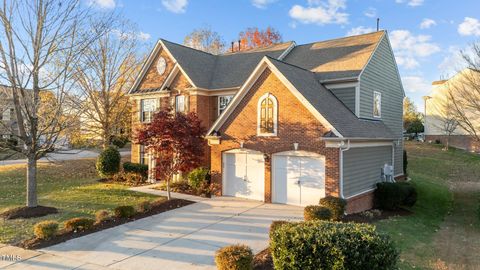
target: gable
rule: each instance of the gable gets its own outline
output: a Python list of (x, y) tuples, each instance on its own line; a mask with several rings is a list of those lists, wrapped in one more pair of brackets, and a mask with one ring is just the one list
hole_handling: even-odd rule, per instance
[[(174, 61), (168, 54), (164, 48), (160, 48), (156, 55), (148, 66), (146, 71), (137, 88), (135, 92), (141, 92), (147, 90), (155, 89), (161, 87), (171, 71), (172, 71), (174, 65)], [(164, 73), (160, 75), (157, 71), (157, 63), (160, 57), (163, 57), (166, 61), (166, 67)]]

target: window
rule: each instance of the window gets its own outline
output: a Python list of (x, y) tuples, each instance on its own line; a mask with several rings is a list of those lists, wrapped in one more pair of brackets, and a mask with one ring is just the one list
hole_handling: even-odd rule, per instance
[(140, 151), (139, 155), (140, 161), (139, 159), (140, 164), (147, 165), (148, 167), (149, 163), (149, 158), (148, 153), (145, 152), (145, 147), (144, 145), (140, 145)]
[(154, 113), (156, 109), (156, 100), (154, 99), (142, 99), (141, 102), (141, 122), (147, 123), (151, 122)]
[(175, 97), (175, 111), (178, 112), (184, 113), (185, 111), (185, 96), (181, 95)]
[(267, 136), (276, 135), (277, 131), (277, 101), (275, 97), (268, 93), (259, 99), (258, 108), (258, 122), (257, 133), (258, 135)]
[(378, 92), (374, 92), (373, 103), (373, 116), (376, 118), (381, 118), (381, 93)]
[(229, 96), (219, 96), (218, 99), (218, 115), (220, 115), (224, 112), (227, 107), (227, 106), (233, 98), (233, 96), (231, 95)]

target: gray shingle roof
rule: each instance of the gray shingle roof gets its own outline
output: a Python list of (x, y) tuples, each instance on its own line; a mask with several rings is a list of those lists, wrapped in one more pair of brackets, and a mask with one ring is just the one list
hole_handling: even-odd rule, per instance
[(268, 58), (272, 63), (286, 78), (310, 103), (343, 137), (368, 138), (395, 138), (394, 134), (387, 128), (383, 122), (379, 121), (365, 120), (357, 118), (340, 100), (333, 95), (333, 93), (318, 82), (313, 72), (272, 58)]

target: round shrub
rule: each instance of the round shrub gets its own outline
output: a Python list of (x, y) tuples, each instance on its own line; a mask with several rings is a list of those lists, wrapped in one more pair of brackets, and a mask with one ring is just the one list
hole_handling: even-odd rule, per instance
[(205, 168), (200, 167), (193, 170), (187, 175), (189, 185), (195, 189), (199, 189), (204, 183), (208, 183), (209, 179), (209, 170)]
[(332, 219), (332, 211), (328, 208), (323, 206), (317, 205), (309, 205), (304, 208), (304, 217), (305, 221), (316, 220), (328, 220)]
[(123, 163), (123, 169), (125, 173), (135, 173), (139, 174), (146, 179), (148, 178), (148, 166), (144, 164), (134, 163), (130, 162), (127, 162)]
[(352, 270), (375, 269), (396, 269), (399, 254), (394, 245), (388, 236), (377, 233), (374, 226), (366, 224), (333, 222), (329, 221), (309, 221), (309, 222), (285, 224), (278, 228), (272, 235), (270, 247), (272, 254), (275, 269), (347, 269)]
[(119, 152), (117, 148), (112, 146), (110, 146), (105, 149), (102, 152), (99, 156), (96, 163), (96, 167), (98, 174), (102, 177), (110, 177), (119, 172), (121, 157)]
[(113, 137), (111, 140), (111, 144), (119, 148), (121, 148), (125, 147), (125, 146), (128, 141), (128, 139), (123, 137)]
[(407, 182), (400, 182), (398, 183), (402, 188), (402, 194), (404, 197), (402, 201), (402, 205), (409, 207), (412, 207), (416, 203), (418, 195), (416, 190), (414, 186)]
[(114, 209), (114, 213), (116, 217), (121, 218), (129, 218), (135, 215), (135, 210), (133, 206), (119, 206)]
[(140, 202), (137, 206), (137, 211), (141, 213), (145, 213), (151, 210), (152, 208), (152, 203), (149, 201), (144, 201)]
[(64, 226), (67, 231), (78, 231), (89, 230), (93, 228), (95, 222), (96, 221), (90, 218), (73, 218), (64, 222)]
[(107, 210), (98, 210), (95, 214), (95, 219), (96, 223), (101, 223), (107, 221), (111, 219), (110, 212)]
[(274, 222), (273, 220), (270, 226), (269, 231), (270, 239), (272, 235), (275, 230), (276, 230), (283, 225), (286, 224), (290, 223), (289, 221), (281, 220), (275, 220)]
[(345, 199), (340, 198), (331, 196), (326, 196), (328, 197), (321, 198), (319, 202), (320, 206), (326, 207), (326, 208), (330, 209), (332, 215), (332, 219), (335, 220), (341, 220), (345, 212), (345, 210), (347, 203)]
[(252, 251), (248, 246), (244, 245), (233, 245), (224, 247), (216, 251), (215, 258), (217, 269), (222, 270), (249, 270), (253, 269), (253, 255)]
[(379, 208), (387, 210), (394, 210), (399, 208), (402, 206), (406, 206), (411, 207), (416, 203), (417, 197), (417, 193), (415, 187), (409, 183), (403, 182), (397, 182), (393, 183), (389, 182), (383, 182), (381, 183), (377, 183), (377, 188), (374, 193), (376, 206)]
[(33, 230), (34, 228), (34, 234), (37, 238), (42, 239), (49, 239), (54, 236), (57, 232), (59, 227), (58, 222), (51, 220), (46, 220), (35, 224)]

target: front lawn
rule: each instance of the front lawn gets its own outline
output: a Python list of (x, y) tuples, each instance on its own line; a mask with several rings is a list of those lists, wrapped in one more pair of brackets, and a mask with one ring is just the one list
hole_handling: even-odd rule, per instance
[[(94, 214), (97, 210), (104, 209), (111, 210), (118, 205), (135, 205), (144, 200), (152, 201), (159, 198), (157, 196), (130, 191), (125, 185), (97, 182), (98, 177), (95, 171), (94, 160), (85, 160), (67, 161), (56, 164), (39, 164), (38, 177), (38, 193), (39, 205), (57, 207), (60, 213), (38, 218), (9, 220), (0, 220), (0, 243), (14, 244), (26, 239), (33, 237), (33, 225), (42, 220), (55, 220), (61, 222), (71, 218), (84, 216), (94, 218)], [(25, 166), (15, 165), (13, 166), (0, 166), (0, 212), (15, 207), (24, 206), (26, 194), (25, 187)]]

